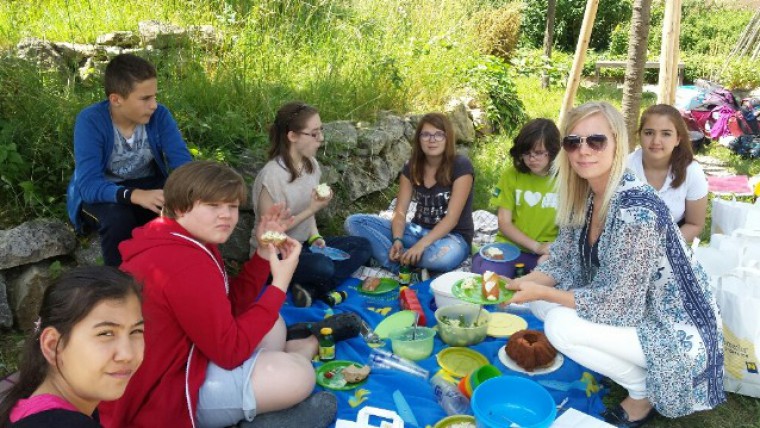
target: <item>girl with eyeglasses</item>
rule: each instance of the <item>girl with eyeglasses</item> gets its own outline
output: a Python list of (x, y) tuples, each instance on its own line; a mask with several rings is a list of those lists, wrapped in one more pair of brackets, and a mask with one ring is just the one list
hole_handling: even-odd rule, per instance
[[(315, 215), (329, 205), (333, 196), (332, 191), (324, 198), (315, 191), (320, 184), (322, 173), (316, 157), (317, 151), (324, 141), (322, 124), (317, 108), (300, 102), (292, 102), (284, 105), (279, 109), (269, 131), (270, 150), (268, 163), (259, 172), (253, 184), (252, 199), (256, 221), (276, 203), (284, 202), (295, 219), (287, 232), (288, 236), (303, 244), (297, 269), (293, 275), (291, 290), (293, 303), (299, 307), (309, 307), (315, 299), (322, 299), (339, 285), (370, 258), (369, 243), (363, 238), (353, 236), (321, 237)], [(348, 255), (347, 259), (331, 255), (335, 248)], [(253, 236), (251, 240), (252, 252), (257, 247), (257, 240)]]
[(694, 159), (693, 150), (686, 125), (678, 110), (670, 105), (658, 104), (647, 108), (642, 114), (638, 131), (640, 147), (629, 156), (628, 165), (640, 178), (654, 187), (660, 197), (664, 200), (687, 242), (692, 242), (694, 238), (700, 235), (705, 225), (707, 206), (708, 183), (701, 167)]
[[(472, 215), (472, 205), (474, 174), (473, 166), (467, 157), (456, 154), (454, 130), (447, 116), (441, 113), (428, 113), (421, 118), (413, 138), (411, 159), (403, 166), (395, 207), (391, 221), (375, 215), (359, 214), (350, 216), (344, 225), (350, 235), (366, 237), (371, 245), (372, 257), (383, 267), (397, 273), (401, 264), (415, 266), (438, 272), (450, 271), (458, 266), (469, 256), (474, 230)], [(412, 222), (407, 222), (407, 213), (412, 202), (416, 202)]]
[[(550, 173), (551, 165), (560, 150), (559, 131), (554, 122), (548, 119), (539, 118), (529, 122), (521, 128), (509, 153), (513, 163), (505, 169), (493, 190), (490, 205), (497, 207), (499, 231), (495, 242), (509, 242), (517, 245), (522, 253), (510, 266), (516, 263), (524, 263), (527, 272), (533, 269), (541, 257), (549, 254), (549, 246), (557, 236), (558, 230), (555, 222), (557, 201), (554, 175)], [(507, 274), (507, 263), (488, 262), (477, 253), (473, 258), (473, 272), (489, 270), (502, 274)]]
[(628, 391), (628, 395), (620, 404), (604, 413), (604, 420), (619, 427), (641, 427), (658, 413), (673, 418), (712, 408), (724, 402), (722, 328), (715, 299), (710, 290), (708, 277), (695, 259), (666, 206), (654, 190), (626, 168), (628, 138), (624, 118), (613, 106), (602, 102), (589, 102), (569, 111), (563, 130), (562, 149), (555, 162), (559, 197), (557, 218), (560, 230), (548, 259), (526, 276), (509, 282), (508, 287), (516, 292), (509, 303), (530, 303), (532, 312), (543, 321), (546, 335), (555, 348), (584, 366), (610, 378)]

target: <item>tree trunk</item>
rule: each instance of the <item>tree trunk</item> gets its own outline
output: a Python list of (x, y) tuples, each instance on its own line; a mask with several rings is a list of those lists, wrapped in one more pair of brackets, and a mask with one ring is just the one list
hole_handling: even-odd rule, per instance
[[(554, 32), (554, 26), (556, 10), (556, 0), (548, 0), (547, 18), (544, 41), (544, 55), (548, 64), (551, 57)], [(549, 87), (549, 77), (547, 71), (544, 69), (542, 73), (542, 82), (541, 86), (544, 90)]]
[(677, 80), (679, 56), (679, 46), (682, 0), (666, 0), (663, 20), (662, 39), (662, 43), (660, 55), (660, 66), (658, 84), (659, 90), (657, 103), (668, 104), (673, 104), (675, 100), (675, 93), (677, 84)]
[(635, 149), (636, 133), (642, 96), (642, 90), (645, 71), (645, 64), (647, 60), (647, 46), (650, 24), (652, 0), (634, 0), (633, 10), (629, 34), (628, 53), (622, 102), (622, 113), (625, 119), (629, 136), (629, 151)]
[(587, 0), (583, 21), (577, 43), (573, 62), (568, 79), (567, 85), (558, 119), (558, 125), (562, 131), (564, 128), (564, 122), (567, 114), (573, 107), (573, 103), (580, 83), (584, 61), (589, 44), (593, 26), (598, 8), (599, 0)]

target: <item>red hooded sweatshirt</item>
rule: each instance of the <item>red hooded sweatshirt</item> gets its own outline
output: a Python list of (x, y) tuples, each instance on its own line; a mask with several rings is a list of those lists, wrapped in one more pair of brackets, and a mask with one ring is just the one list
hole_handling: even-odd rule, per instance
[(236, 368), (252, 355), (255, 349), (277, 320), (286, 295), (281, 290), (265, 284), (270, 272), (269, 262), (256, 255), (246, 262), (237, 278), (228, 284), (221, 255), (216, 245), (204, 245), (196, 240), (173, 219), (159, 218), (133, 231), (133, 238), (122, 243), (119, 248), (123, 258), (122, 268), (143, 284), (143, 315), (145, 322), (145, 350), (144, 361), (129, 383), (124, 395), (118, 400), (101, 404), (99, 408), (103, 427), (193, 427), (200, 386), (204, 383), (208, 363), (212, 362), (227, 370)]

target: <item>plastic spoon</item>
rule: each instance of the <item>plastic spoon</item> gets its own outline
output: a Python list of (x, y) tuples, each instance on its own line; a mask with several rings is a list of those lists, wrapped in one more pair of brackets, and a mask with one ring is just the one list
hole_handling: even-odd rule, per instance
[(415, 317), (412, 335), (412, 339), (413, 341), (416, 340), (416, 333), (418, 325), (419, 319), (419, 313), (415, 311)]

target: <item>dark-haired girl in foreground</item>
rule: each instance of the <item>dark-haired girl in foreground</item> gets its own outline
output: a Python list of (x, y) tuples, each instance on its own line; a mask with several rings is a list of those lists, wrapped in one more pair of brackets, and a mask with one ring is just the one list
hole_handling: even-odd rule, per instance
[(113, 400), (122, 396), (130, 379), (144, 359), (143, 323), (139, 288), (130, 276), (113, 267), (83, 267), (66, 272), (53, 284), (46, 289), (34, 332), (27, 339), (20, 365), (19, 381), (3, 396), (0, 405), (0, 427), (35, 428), (100, 427), (96, 408), (101, 401)]

